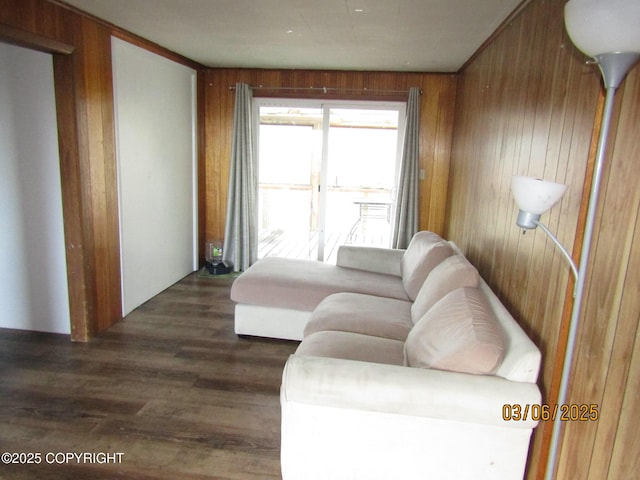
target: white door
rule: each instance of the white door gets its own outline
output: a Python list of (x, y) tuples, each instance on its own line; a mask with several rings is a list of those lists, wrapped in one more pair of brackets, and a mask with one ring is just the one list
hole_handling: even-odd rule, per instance
[(124, 315), (190, 273), (197, 269), (196, 120), (196, 74), (194, 70), (113, 37), (112, 45), (116, 126), (123, 310)]

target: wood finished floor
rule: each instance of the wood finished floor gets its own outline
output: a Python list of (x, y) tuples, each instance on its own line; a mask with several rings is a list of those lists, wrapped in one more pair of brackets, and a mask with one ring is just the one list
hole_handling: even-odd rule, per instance
[[(237, 337), (233, 332), (233, 303), (229, 300), (230, 278), (200, 278), (192, 274), (131, 313), (127, 318), (87, 344), (71, 343), (67, 336), (0, 329), (0, 452), (42, 453), (41, 465), (0, 465), (0, 479), (186, 479), (281, 479), (279, 457), (280, 435), (279, 388), (283, 366), (298, 342)], [(123, 453), (121, 463), (99, 464), (48, 464), (45, 457), (48, 452)]]

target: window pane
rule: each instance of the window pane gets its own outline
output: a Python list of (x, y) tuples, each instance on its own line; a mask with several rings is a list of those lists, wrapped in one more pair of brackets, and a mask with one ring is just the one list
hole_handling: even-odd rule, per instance
[(259, 182), (277, 184), (309, 184), (311, 177), (311, 169), (313, 157), (313, 153), (308, 147), (313, 141), (313, 131), (311, 127), (307, 126), (281, 125), (260, 125), (259, 157), (260, 161), (259, 170)]

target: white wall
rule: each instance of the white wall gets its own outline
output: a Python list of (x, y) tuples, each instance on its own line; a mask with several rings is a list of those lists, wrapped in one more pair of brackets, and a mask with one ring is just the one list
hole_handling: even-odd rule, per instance
[(190, 273), (197, 269), (196, 122), (196, 71), (118, 39), (112, 37), (112, 50), (115, 100), (122, 276), (123, 316), (135, 308)]
[(51, 55), (0, 43), (0, 327), (70, 334), (70, 319), (68, 301), (60, 177), (52, 59)]

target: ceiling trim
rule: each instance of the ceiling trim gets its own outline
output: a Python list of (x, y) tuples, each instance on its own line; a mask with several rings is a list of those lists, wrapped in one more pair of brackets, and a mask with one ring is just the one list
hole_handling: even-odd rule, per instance
[(110, 30), (113, 36), (143, 48), (196, 70), (205, 69), (206, 67), (198, 62), (191, 59), (166, 48), (139, 35), (133, 33), (110, 22), (82, 10), (61, 0), (46, 0), (50, 3), (55, 4), (85, 18), (97, 23)]

